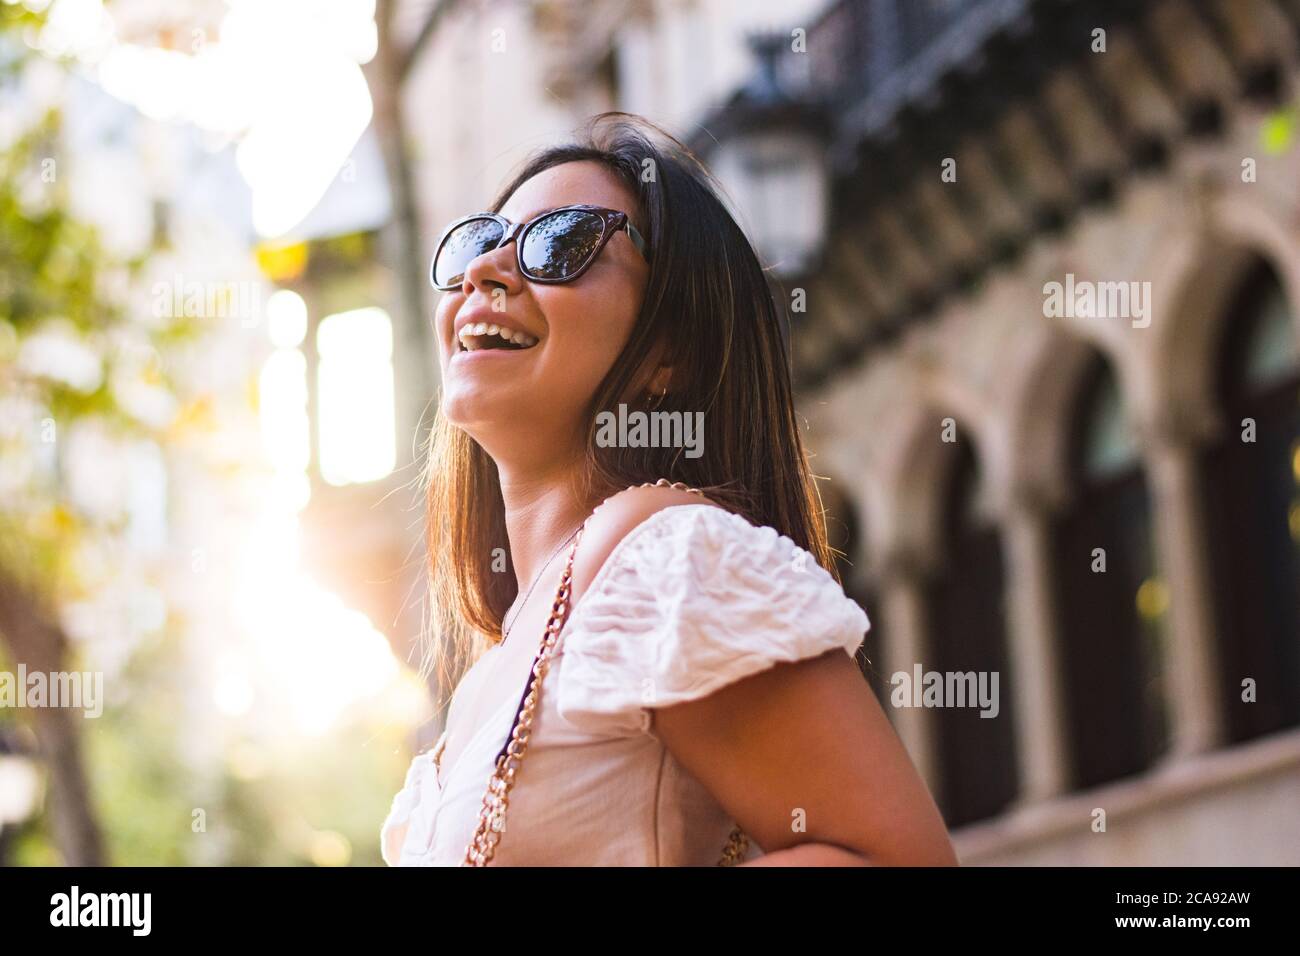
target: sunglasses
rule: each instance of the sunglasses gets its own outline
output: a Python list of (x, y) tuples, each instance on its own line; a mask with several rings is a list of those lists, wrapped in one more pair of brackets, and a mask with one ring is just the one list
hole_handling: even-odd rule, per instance
[(580, 203), (551, 210), (523, 223), (514, 223), (495, 213), (476, 213), (454, 221), (443, 233), (431, 264), (430, 276), (432, 284), (438, 290), (451, 291), (461, 287), (468, 264), (478, 257), (515, 240), (519, 270), (529, 281), (553, 284), (572, 282), (584, 274), (613, 235), (620, 231), (626, 232), (639, 253), (648, 261), (647, 244), (624, 212)]

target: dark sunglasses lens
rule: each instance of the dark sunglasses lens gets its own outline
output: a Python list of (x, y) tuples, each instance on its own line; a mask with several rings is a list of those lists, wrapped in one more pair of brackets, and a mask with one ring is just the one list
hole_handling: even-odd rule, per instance
[(434, 285), (443, 286), (460, 283), (469, 264), (472, 260), (494, 248), (503, 236), (503, 227), (494, 219), (474, 219), (458, 227), (447, 236), (437, 253), (433, 269)]
[(591, 258), (600, 240), (604, 226), (603, 219), (595, 213), (578, 210), (563, 210), (542, 218), (528, 230), (523, 242), (522, 259), (527, 275), (542, 279), (562, 279), (571, 277)]

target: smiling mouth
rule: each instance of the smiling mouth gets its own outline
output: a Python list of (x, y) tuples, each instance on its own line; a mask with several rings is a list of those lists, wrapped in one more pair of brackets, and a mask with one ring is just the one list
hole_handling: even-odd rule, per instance
[(478, 323), (465, 325), (458, 333), (459, 348), (457, 352), (469, 352), (489, 350), (525, 350), (536, 345), (539, 339), (521, 331), (513, 330), (489, 323)]

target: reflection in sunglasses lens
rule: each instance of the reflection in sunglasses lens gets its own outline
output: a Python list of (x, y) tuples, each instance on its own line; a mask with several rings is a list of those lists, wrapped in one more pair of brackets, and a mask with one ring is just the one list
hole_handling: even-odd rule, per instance
[(543, 218), (529, 229), (523, 243), (522, 258), (527, 273), (532, 277), (544, 279), (559, 279), (571, 276), (590, 258), (600, 239), (603, 229), (603, 219), (595, 213), (577, 210), (565, 210)]
[(454, 230), (446, 239), (439, 250), (434, 266), (434, 282), (440, 286), (461, 282), (468, 264), (474, 259), (495, 247), (503, 235), (501, 224), (489, 219), (476, 219), (468, 222)]

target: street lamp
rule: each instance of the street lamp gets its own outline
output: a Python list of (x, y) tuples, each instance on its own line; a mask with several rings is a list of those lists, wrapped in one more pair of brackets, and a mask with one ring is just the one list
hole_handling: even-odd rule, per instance
[(719, 181), (734, 200), (741, 221), (764, 262), (781, 278), (795, 278), (813, 272), (820, 262), (827, 230), (829, 182), (824, 155), (828, 125), (824, 109), (817, 100), (790, 95), (778, 74), (779, 59), (784, 53), (789, 38), (779, 33), (759, 33), (747, 38), (760, 66), (752, 81), (734, 94), (706, 125), (714, 137), (703, 145), (704, 154)]

